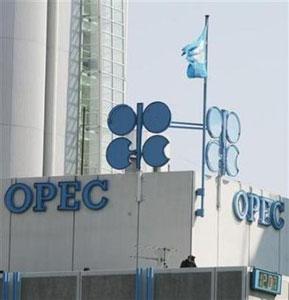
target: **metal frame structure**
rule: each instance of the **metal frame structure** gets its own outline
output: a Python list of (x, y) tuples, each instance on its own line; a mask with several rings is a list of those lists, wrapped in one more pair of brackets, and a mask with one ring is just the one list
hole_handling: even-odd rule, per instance
[(81, 0), (80, 25), (81, 23), (79, 58), (80, 65), (79, 76), (79, 112), (84, 112), (82, 111), (85, 106), (85, 116), (79, 113), (79, 120), (78, 147), (78, 155), (77, 173), (85, 174), (106, 173), (112, 173), (112, 169), (107, 163), (105, 159), (105, 150), (108, 143), (112, 140), (113, 136), (107, 127), (106, 120), (109, 112), (113, 106), (124, 102), (126, 77), (125, 68), (126, 4), (124, 0), (117, 1), (107, 0)]

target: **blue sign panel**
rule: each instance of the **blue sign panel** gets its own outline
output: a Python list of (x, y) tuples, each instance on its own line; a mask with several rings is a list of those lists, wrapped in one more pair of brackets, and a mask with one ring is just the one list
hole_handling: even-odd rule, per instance
[[(58, 186), (51, 182), (42, 182), (34, 183), (33, 187), (23, 183), (15, 183), (9, 187), (5, 194), (4, 201), (6, 208), (12, 213), (19, 214), (24, 213), (32, 207), (34, 212), (46, 212), (50, 201), (54, 200), (58, 193), (60, 194), (60, 202), (56, 209), (60, 211), (78, 211), (81, 207), (82, 202), (88, 209), (95, 210), (103, 209), (107, 204), (109, 200), (105, 197), (101, 197), (100, 199), (93, 199), (92, 194), (93, 190), (98, 188), (102, 191), (108, 191), (108, 181), (96, 179), (87, 182), (82, 189), (81, 182), (77, 180), (73, 181), (62, 181), (58, 182)], [(82, 191), (80, 199), (76, 199), (76, 193)], [(18, 196), (16, 201), (16, 192)], [(20, 196), (21, 201), (18, 200)]]
[(169, 160), (166, 156), (165, 153), (165, 148), (169, 142), (167, 138), (159, 135), (157, 135), (149, 138), (145, 143), (143, 147), (143, 157), (146, 163), (150, 165), (157, 166), (162, 166), (166, 164)]
[(136, 115), (132, 108), (127, 105), (123, 104), (114, 107), (110, 112), (108, 118), (108, 126), (109, 128), (114, 134), (122, 136), (130, 133), (134, 128), (136, 124)]
[(280, 215), (285, 209), (284, 203), (280, 201), (275, 201), (271, 199), (261, 196), (259, 196), (253, 193), (248, 193), (242, 190), (241, 190), (235, 194), (233, 200), (233, 211), (237, 219), (241, 221), (245, 220), (250, 223), (257, 221), (261, 225), (266, 226), (270, 226), (272, 225), (274, 229), (279, 230), (283, 228), (285, 221)]
[(108, 127), (114, 134), (123, 135), (130, 133), (136, 126), (136, 149), (129, 149), (132, 143), (126, 138), (117, 138), (110, 143), (107, 148), (106, 155), (107, 162), (112, 168), (119, 169), (126, 169), (130, 164), (130, 158), (135, 155), (136, 159), (136, 166), (139, 171), (141, 167), (141, 159), (143, 158), (147, 164), (153, 167), (161, 167), (169, 161), (165, 154), (164, 149), (169, 142), (165, 137), (157, 135), (149, 138), (143, 145), (142, 142), (142, 130), (144, 126), (149, 132), (156, 133), (162, 132), (170, 126), (171, 120), (171, 114), (170, 110), (166, 104), (158, 101), (148, 104), (144, 111), (143, 107), (143, 103), (137, 103), (137, 113), (134, 112), (133, 109), (126, 105), (121, 104), (113, 108), (108, 117)]
[(151, 132), (154, 133), (160, 133), (164, 131), (169, 127), (171, 120), (171, 113), (167, 105), (161, 102), (156, 101), (148, 105), (144, 111), (143, 116), (143, 123), (146, 129)]
[(126, 138), (117, 138), (111, 142), (107, 148), (106, 154), (107, 162), (116, 169), (120, 170), (123, 169), (127, 168), (130, 164), (130, 158), (133, 152), (129, 150), (130, 145), (132, 144), (131, 141)]
[(254, 268), (251, 274), (251, 289), (261, 291), (266, 293), (275, 294), (273, 295), (281, 294), (282, 280), (282, 275), (279, 274), (274, 272), (270, 272), (265, 270)]

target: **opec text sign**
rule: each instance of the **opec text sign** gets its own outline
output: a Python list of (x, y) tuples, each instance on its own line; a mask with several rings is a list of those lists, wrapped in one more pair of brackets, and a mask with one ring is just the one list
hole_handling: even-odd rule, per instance
[(81, 206), (81, 200), (76, 199), (77, 197), (77, 192), (80, 192), (83, 204), (89, 209), (94, 210), (99, 210), (104, 208), (107, 204), (109, 200), (105, 197), (101, 197), (98, 199), (93, 199), (93, 191), (98, 188), (102, 191), (108, 191), (108, 180), (103, 180), (95, 179), (88, 182), (82, 187), (82, 182), (77, 180), (71, 181), (61, 181), (57, 183), (57, 185), (51, 182), (38, 182), (33, 184), (33, 188), (25, 183), (16, 183), (11, 185), (5, 193), (4, 202), (8, 210), (13, 213), (18, 214), (24, 213), (33, 206), (33, 212), (46, 212), (48, 203), (56, 197), (59, 192), (60, 195), (60, 201), (57, 207), (57, 211), (78, 211)]
[(233, 210), (235, 215), (237, 219), (241, 221), (246, 219), (250, 223), (258, 220), (258, 224), (265, 226), (270, 226), (272, 225), (274, 229), (279, 230), (283, 228), (285, 221), (280, 215), (285, 210), (284, 203), (280, 201), (275, 201), (271, 199), (241, 190), (235, 194), (233, 198)]

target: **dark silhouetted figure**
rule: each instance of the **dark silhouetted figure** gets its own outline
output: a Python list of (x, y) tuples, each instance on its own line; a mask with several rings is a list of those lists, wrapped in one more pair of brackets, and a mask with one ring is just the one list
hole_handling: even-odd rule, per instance
[(196, 263), (195, 262), (195, 256), (191, 255), (189, 255), (187, 259), (183, 260), (180, 266), (180, 268), (193, 268), (197, 267)]

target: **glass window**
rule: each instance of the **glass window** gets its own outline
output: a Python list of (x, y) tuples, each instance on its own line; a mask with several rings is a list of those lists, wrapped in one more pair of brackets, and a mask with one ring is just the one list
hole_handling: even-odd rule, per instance
[(89, 32), (87, 31), (83, 31), (83, 44), (86, 45), (90, 44), (91, 36)]
[(115, 1), (110, 0), (101, 0), (101, 3), (105, 5), (111, 6), (113, 4), (111, 3)]
[[(110, 142), (112, 138), (112, 134), (110, 130), (107, 128), (102, 128), (102, 135), (104, 143), (108, 143)], [(104, 148), (106, 151), (106, 146)]]
[(101, 16), (102, 16), (107, 19), (111, 19), (112, 17), (111, 13), (112, 9), (110, 7), (103, 5), (101, 7)]
[(114, 49), (113, 50), (113, 61), (121, 63), (123, 62), (123, 53), (121, 51)]
[(123, 78), (124, 76), (124, 66), (120, 64), (114, 63), (113, 66), (113, 74), (116, 76)]
[(83, 4), (83, 14), (86, 15), (90, 14), (90, 3), (86, 1), (84, 1)]
[(90, 31), (90, 24), (88, 20), (86, 19), (84, 19), (82, 23), (82, 30), (86, 32)]
[(102, 38), (103, 46), (106, 46), (111, 47), (111, 42), (112, 38), (111, 40), (111, 35), (107, 33), (102, 32)]
[(104, 73), (102, 73), (102, 84), (107, 87), (111, 87), (112, 85), (112, 76), (110, 75), (108, 75)]
[(99, 113), (97, 112), (89, 112), (87, 115), (87, 122), (88, 126), (87, 126), (91, 135), (93, 133), (97, 130), (97, 125), (95, 125), (99, 123)]
[(120, 36), (123, 36), (123, 26), (119, 24), (113, 23), (113, 33)]
[(90, 97), (90, 90), (89, 86), (83, 86), (82, 84), (81, 89), (81, 94), (82, 98), (87, 99)]
[(102, 47), (102, 54), (104, 58), (111, 59), (112, 57), (112, 52), (111, 48), (107, 47)]
[(124, 94), (119, 91), (114, 90), (113, 93), (113, 101), (115, 104), (119, 104), (124, 102)]
[(123, 80), (121, 79), (117, 79), (119, 78), (114, 77), (113, 82), (113, 88), (115, 88), (122, 91), (123, 89)]
[(113, 36), (113, 48), (119, 49), (122, 50), (123, 48), (123, 39), (119, 38), (120, 37)]
[(108, 73), (112, 73), (112, 65), (111, 61), (106, 60), (102, 60), (102, 65), (103, 71)]
[(109, 21), (105, 19), (102, 19), (102, 24), (101, 22), (102, 26), (102, 30), (107, 32), (111, 32), (112, 27), (112, 23)]
[(95, 0), (91, 1), (83, 1), (83, 13), (84, 15), (88, 15), (90, 17), (94, 17), (96, 16), (97, 8), (97, 1), (93, 1)]
[(102, 112), (105, 116), (109, 116), (108, 115), (112, 108), (113, 107), (112, 102), (107, 101), (103, 101), (102, 104), (103, 104), (102, 107)]
[(90, 78), (86, 75), (82, 73), (81, 76), (81, 86), (84, 87), (90, 87)]
[(122, 0), (114, 0), (113, 3), (112, 2), (114, 8), (121, 10), (123, 6)]
[(102, 87), (102, 97), (100, 98), (110, 101), (112, 100), (112, 91), (111, 89), (106, 87)]
[(123, 15), (121, 11), (117, 10), (113, 10), (113, 19), (114, 21), (119, 23), (123, 23)]

